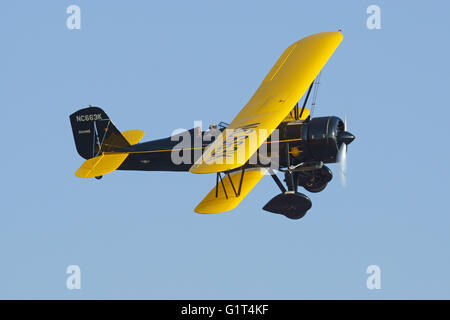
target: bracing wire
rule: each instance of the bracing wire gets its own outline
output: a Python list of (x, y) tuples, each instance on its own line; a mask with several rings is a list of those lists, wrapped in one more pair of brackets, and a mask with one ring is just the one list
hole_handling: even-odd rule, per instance
[(314, 88), (313, 97), (311, 105), (311, 107), (310, 114), (312, 118), (312, 116), (314, 113), (314, 112), (316, 105), (317, 100), (318, 90), (320, 83), (321, 72), (322, 73), (321, 71), (316, 78), (315, 80), (315, 84)]

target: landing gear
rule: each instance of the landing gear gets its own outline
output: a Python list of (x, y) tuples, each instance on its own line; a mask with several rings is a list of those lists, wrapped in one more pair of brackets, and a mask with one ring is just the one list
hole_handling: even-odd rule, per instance
[(299, 219), (303, 217), (312, 206), (311, 200), (304, 194), (292, 191), (287, 191), (280, 194), (271, 199), (263, 208), (265, 210), (274, 213), (281, 214), (291, 219)]
[(271, 175), (282, 192), (282, 193), (271, 199), (262, 209), (273, 213), (281, 214), (291, 219), (299, 219), (303, 217), (312, 206), (311, 200), (304, 194), (297, 192), (298, 180), (298, 175), (294, 175), (291, 171), (286, 173), (286, 178), (288, 189), (287, 191), (282, 183), (273, 171), (274, 170), (268, 169)]
[(332, 178), (332, 174), (329, 168), (323, 165), (323, 162), (302, 163), (291, 166), (291, 156), (289, 152), (289, 142), (286, 147), (287, 157), (287, 171), (285, 171), (285, 182), (289, 190), (287, 190), (272, 169), (268, 169), (270, 174), (280, 189), (282, 193), (270, 200), (262, 209), (270, 212), (284, 215), (291, 219), (299, 219), (303, 217), (312, 206), (311, 200), (305, 195), (297, 191), (299, 186), (304, 187), (307, 191), (315, 193), (324, 190), (328, 183)]
[(102, 179), (103, 176), (96, 176), (94, 177), (98, 180)]
[(327, 166), (323, 166), (319, 169), (309, 171), (287, 172), (285, 174), (285, 181), (289, 189), (292, 189), (292, 180), (297, 181), (298, 186), (304, 187), (308, 192), (316, 193), (324, 190), (326, 187), (329, 181), (331, 181), (333, 176), (331, 171)]
[(324, 166), (321, 168), (313, 171), (299, 172), (299, 185), (305, 188), (308, 192), (316, 193), (324, 190), (326, 187), (329, 181), (331, 181), (333, 176), (331, 171), (328, 167)]

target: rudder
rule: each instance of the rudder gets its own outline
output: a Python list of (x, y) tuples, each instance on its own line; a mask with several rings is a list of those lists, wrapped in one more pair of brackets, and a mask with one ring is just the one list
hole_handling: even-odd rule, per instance
[(70, 120), (77, 151), (82, 158), (89, 159), (95, 157), (104, 152), (111, 151), (130, 146), (130, 144), (117, 128), (116, 128), (107, 115), (101, 108), (91, 106), (87, 108), (81, 109), (70, 115)]

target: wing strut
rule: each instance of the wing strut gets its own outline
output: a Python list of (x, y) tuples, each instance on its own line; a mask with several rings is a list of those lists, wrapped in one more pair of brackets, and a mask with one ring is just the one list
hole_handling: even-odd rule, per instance
[(273, 168), (269, 168), (269, 173), (274, 180), (276, 184), (277, 184), (280, 189), (282, 193), (286, 192), (286, 190), (282, 183), (279, 179), (276, 174), (272, 169)]
[[(230, 175), (230, 171), (228, 169), (225, 173), (225, 174), (228, 178), (233, 191), (236, 197), (239, 197), (241, 193), (243, 181), (245, 170), (245, 166), (246, 165), (242, 166), (241, 174), (238, 187), (238, 191), (236, 191), (236, 189)], [(215, 187), (216, 194), (216, 198), (218, 198), (218, 194), (219, 188), (218, 190), (219, 181), (219, 179), (221, 183), (227, 200), (228, 198), (228, 193), (227, 195), (226, 189), (223, 182), (222, 176), (220, 172), (217, 172), (216, 181), (216, 189)]]
[(229, 170), (227, 170), (226, 173), (227, 177), (228, 177), (234, 193), (237, 198), (238, 194), (239, 193), (237, 193), (232, 180), (229, 173)]
[[(220, 172), (217, 172), (216, 183), (216, 199), (218, 196), (219, 187), (218, 189), (219, 179), (220, 179), (221, 184), (224, 191), (224, 192), (226, 199), (228, 199), (228, 195), (226, 189), (221, 175)], [(230, 180), (231, 182), (231, 179)]]
[(242, 166), (242, 171), (240, 181), (239, 188), (237, 196), (240, 196), (242, 188), (243, 181), (245, 170), (245, 166), (246, 165)]
[(310, 86), (307, 93), (306, 97), (301, 110), (300, 114), (298, 114), (298, 102), (296, 106), (297, 110), (297, 115), (296, 120), (302, 119), (301, 118), (305, 108), (310, 94), (313, 86), (314, 85), (314, 81), (313, 81)]

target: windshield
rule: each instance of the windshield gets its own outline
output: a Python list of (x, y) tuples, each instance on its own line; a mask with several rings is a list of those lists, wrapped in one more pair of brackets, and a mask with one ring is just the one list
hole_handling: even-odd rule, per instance
[(223, 130), (227, 128), (229, 125), (228, 123), (224, 122), (221, 121), (218, 125), (219, 130)]

